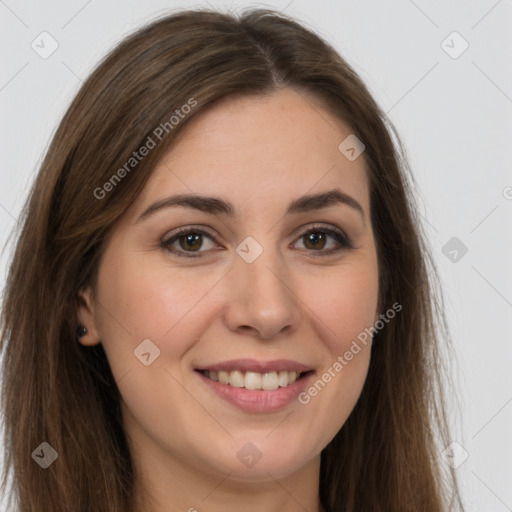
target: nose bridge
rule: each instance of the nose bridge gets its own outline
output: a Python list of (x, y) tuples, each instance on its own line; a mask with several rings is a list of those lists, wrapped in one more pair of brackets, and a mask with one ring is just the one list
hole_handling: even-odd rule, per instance
[(228, 312), (227, 319), (231, 329), (237, 329), (250, 327), (258, 331), (259, 335), (265, 339), (273, 336), (285, 328), (294, 327), (299, 318), (298, 309), (298, 302), (293, 290), (292, 278), (279, 251), (279, 247), (270, 234), (264, 232), (259, 235), (246, 237), (236, 248), (237, 257), (234, 264), (234, 268), (231, 276), (232, 292), (229, 297)]

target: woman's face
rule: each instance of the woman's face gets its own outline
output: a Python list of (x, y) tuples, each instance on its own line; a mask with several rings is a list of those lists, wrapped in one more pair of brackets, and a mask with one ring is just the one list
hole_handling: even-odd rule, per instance
[[(370, 221), (368, 181), (362, 158), (348, 159), (338, 146), (351, 134), (350, 128), (328, 113), (314, 97), (286, 89), (272, 95), (228, 98), (192, 121), (176, 145), (159, 163), (144, 189), (113, 231), (101, 259), (96, 287), (83, 293), (88, 306), (80, 312), (89, 333), (83, 344), (102, 343), (121, 394), (124, 425), (135, 457), (159, 467), (188, 467), (200, 472), (254, 482), (289, 476), (313, 460), (319, 462), (319, 454), (344, 424), (359, 397), (367, 374), (371, 344), (358, 342), (358, 336), (377, 320), (378, 276), (376, 249)], [(340, 200), (310, 200), (306, 197), (338, 190)], [(196, 200), (172, 206), (172, 196), (193, 194)], [(293, 369), (310, 372), (293, 383)], [(179, 229), (191, 230), (188, 235), (175, 236)], [(199, 202), (199, 195), (217, 199)], [(210, 369), (208, 377), (198, 371)], [(264, 386), (267, 390), (245, 388)]]

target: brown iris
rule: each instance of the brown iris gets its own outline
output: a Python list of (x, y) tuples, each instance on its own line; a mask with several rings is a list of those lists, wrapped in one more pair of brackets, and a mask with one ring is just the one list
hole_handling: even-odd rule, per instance
[[(187, 234), (179, 237), (180, 243), (180, 245), (183, 249), (188, 250), (192, 249), (194, 251), (200, 248), (202, 240), (201, 239), (202, 235), (200, 234)], [(182, 241), (185, 237), (186, 243), (185, 241), (186, 245), (183, 244)]]
[[(305, 240), (306, 240), (305, 244), (306, 248), (321, 249), (325, 246), (326, 235), (322, 233), (316, 232), (312, 232), (304, 236)], [(316, 244), (320, 241), (324, 242), (323, 243), (321, 247), (320, 247), (313, 245), (313, 247), (308, 247), (309, 244)]]

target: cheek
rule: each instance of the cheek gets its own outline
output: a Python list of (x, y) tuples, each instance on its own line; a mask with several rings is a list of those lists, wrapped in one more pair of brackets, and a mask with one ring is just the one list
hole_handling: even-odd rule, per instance
[[(140, 362), (135, 359), (133, 353), (143, 340), (149, 339), (160, 349), (161, 355), (165, 353), (175, 360), (188, 349), (194, 337), (191, 333), (190, 319), (194, 314), (194, 310), (205, 294), (215, 283), (214, 279), (191, 269), (177, 269), (171, 273), (166, 263), (156, 263), (144, 253), (132, 254), (118, 250), (116, 254), (105, 252), (98, 274), (97, 314), (96, 319), (99, 336), (111, 363), (114, 372), (123, 373)], [(155, 359), (155, 366), (159, 366), (165, 358)], [(182, 334), (183, 327), (188, 329), (188, 337)], [(152, 261), (151, 265), (144, 261)]]
[[(310, 329), (315, 342), (315, 351), (322, 363), (314, 379), (299, 397), (301, 421), (301, 430), (309, 432), (316, 432), (316, 436), (307, 446), (310, 456), (321, 451), (337, 433), (349, 417), (362, 391), (367, 375), (371, 352), (371, 338), (364, 330), (374, 325), (378, 298), (378, 271), (372, 259), (347, 262), (323, 272), (299, 281), (298, 294), (304, 303), (303, 308), (306, 321), (306, 328)], [(361, 341), (366, 336), (366, 343)]]
[(311, 319), (315, 324), (315, 329), (327, 347), (332, 356), (342, 353), (348, 350), (353, 340), (366, 329), (373, 325), (377, 316), (378, 294), (378, 272), (375, 264), (369, 264), (363, 265), (358, 263), (351, 265), (347, 265), (328, 272), (321, 278), (313, 278), (302, 284), (300, 293), (308, 308), (312, 312)]
[(332, 300), (332, 305), (327, 314), (331, 317), (335, 327), (333, 330), (340, 333), (339, 340), (339, 349), (346, 349), (347, 343), (355, 338), (367, 328), (373, 325), (377, 311), (378, 293), (378, 279), (377, 274), (370, 271), (365, 272), (355, 273), (347, 277), (340, 287), (338, 300)]

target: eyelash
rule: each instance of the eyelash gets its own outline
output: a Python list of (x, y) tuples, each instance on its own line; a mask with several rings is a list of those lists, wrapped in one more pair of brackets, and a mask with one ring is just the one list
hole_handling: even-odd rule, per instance
[[(337, 248), (325, 250), (316, 250), (306, 249), (304, 250), (319, 254), (313, 254), (312, 257), (321, 257), (331, 255), (340, 251), (354, 248), (351, 241), (343, 232), (320, 226), (313, 226), (300, 234), (298, 239), (312, 233), (324, 233), (334, 238), (341, 246)], [(178, 257), (191, 258), (199, 258), (203, 257), (200, 253), (205, 251), (197, 251), (191, 252), (179, 250), (171, 250), (169, 247), (182, 236), (192, 234), (197, 234), (204, 235), (215, 241), (213, 236), (209, 233), (199, 228), (187, 227), (189, 228), (180, 228), (176, 233), (169, 237), (162, 239), (160, 244), (161, 248)]]

